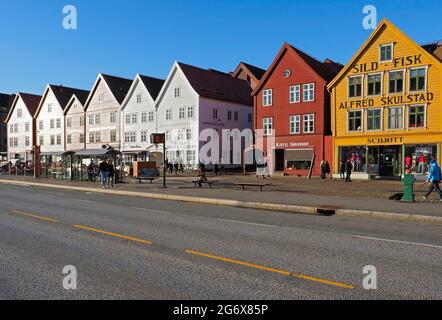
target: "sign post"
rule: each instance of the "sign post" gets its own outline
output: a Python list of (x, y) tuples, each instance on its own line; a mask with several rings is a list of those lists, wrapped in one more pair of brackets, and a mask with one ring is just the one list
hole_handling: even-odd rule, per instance
[(163, 188), (167, 188), (166, 179), (167, 170), (166, 165), (166, 139), (165, 134), (164, 134), (155, 133), (151, 135), (151, 143), (155, 144), (157, 146), (160, 144), (164, 145), (163, 146)]

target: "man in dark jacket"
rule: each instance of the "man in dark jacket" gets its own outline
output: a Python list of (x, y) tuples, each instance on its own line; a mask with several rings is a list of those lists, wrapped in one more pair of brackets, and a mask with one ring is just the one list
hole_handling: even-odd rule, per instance
[(349, 160), (347, 160), (345, 166), (346, 176), (346, 180), (344, 181), (348, 182), (351, 182), (351, 176), (353, 168), (352, 162)]
[(102, 186), (105, 189), (107, 187), (109, 172), (109, 166), (105, 159), (100, 163), (99, 168), (100, 174)]
[(427, 199), (435, 190), (439, 195), (441, 203), (442, 201), (442, 191), (440, 188), (439, 184), (442, 179), (441, 169), (438, 165), (435, 160), (431, 160), (430, 169), (429, 175), (426, 183), (431, 183), (428, 193), (424, 196), (424, 199)]

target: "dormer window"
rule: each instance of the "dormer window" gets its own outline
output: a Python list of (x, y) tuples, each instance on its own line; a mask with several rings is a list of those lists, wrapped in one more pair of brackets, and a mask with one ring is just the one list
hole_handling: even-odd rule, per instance
[(391, 62), (393, 59), (393, 44), (387, 44), (385, 45), (381, 45), (380, 48), (380, 62)]

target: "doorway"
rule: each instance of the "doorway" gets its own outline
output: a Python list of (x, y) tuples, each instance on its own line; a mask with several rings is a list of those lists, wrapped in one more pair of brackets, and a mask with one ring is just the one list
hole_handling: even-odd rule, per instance
[(379, 175), (386, 177), (398, 177), (402, 175), (402, 146), (387, 146), (379, 148)]
[(281, 149), (282, 150), (275, 150), (275, 171), (280, 171), (278, 172), (284, 171), (285, 167), (285, 150)]

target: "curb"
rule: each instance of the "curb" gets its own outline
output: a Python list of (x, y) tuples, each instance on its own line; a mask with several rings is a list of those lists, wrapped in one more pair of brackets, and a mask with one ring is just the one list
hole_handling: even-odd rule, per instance
[(410, 214), (346, 209), (319, 207), (312, 207), (292, 205), (267, 203), (220, 199), (185, 196), (171, 195), (130, 191), (107, 190), (103, 189), (62, 185), (40, 183), (8, 180), (0, 180), (0, 184), (24, 186), (32, 186), (66, 190), (87, 192), (144, 198), (159, 200), (164, 200), (222, 206), (285, 212), (294, 214), (315, 215), (324, 215), (324, 211), (329, 215), (333, 215), (341, 217), (354, 217), (367, 218), (381, 220), (410, 222), (442, 225), (442, 217), (429, 216)]

